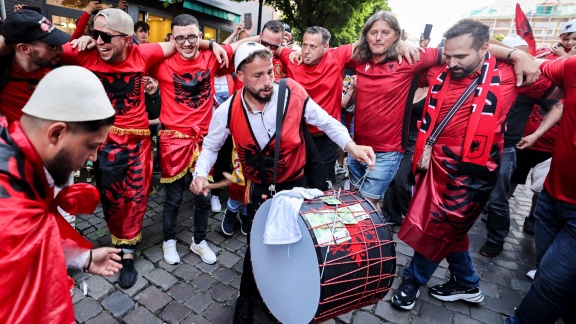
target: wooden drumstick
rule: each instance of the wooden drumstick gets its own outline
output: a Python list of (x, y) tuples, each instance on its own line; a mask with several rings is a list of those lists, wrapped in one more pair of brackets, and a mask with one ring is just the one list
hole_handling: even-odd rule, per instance
[(213, 189), (217, 189), (224, 188), (230, 186), (233, 182), (233, 178), (231, 174), (226, 172), (222, 173), (225, 178), (225, 179), (219, 181), (214, 183), (210, 183), (204, 186), (203, 185), (203, 189), (209, 189), (209, 190)]

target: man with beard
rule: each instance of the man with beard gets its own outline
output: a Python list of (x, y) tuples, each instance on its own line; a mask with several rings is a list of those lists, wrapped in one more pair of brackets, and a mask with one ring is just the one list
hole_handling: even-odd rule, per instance
[[(554, 88), (550, 81), (542, 78), (529, 87), (515, 88), (516, 78), (511, 63), (499, 61), (488, 52), (489, 27), (475, 20), (461, 20), (447, 31), (444, 52), (447, 64), (429, 69), (422, 80), (422, 86), (429, 86), (414, 152), (413, 173), (417, 167), (421, 173), (415, 187), (415, 191), (398, 237), (415, 250), (412, 260), (402, 274), (403, 281), (392, 297), (391, 304), (406, 310), (412, 309), (419, 294), (420, 285), (426, 284), (442, 260), (447, 258), (451, 275), (449, 282), (430, 288), (430, 295), (443, 301), (463, 300), (479, 304), (484, 298), (470, 258), (467, 232), (473, 225), (497, 180), (503, 143), (504, 120), (518, 93), (540, 98), (547, 96)], [(507, 57), (528, 55), (520, 51), (500, 48), (494, 51), (504, 50)], [(429, 157), (428, 169), (424, 162)]]
[(48, 19), (36, 11), (22, 9), (8, 15), (2, 27), (2, 33), (6, 45), (2, 48), (8, 52), (0, 58), (0, 113), (7, 117), (9, 123), (19, 120), (22, 115), (21, 110), (31, 96), (39, 81), (53, 68), (57, 66), (62, 49), (62, 45), (68, 42), (71, 36), (55, 28)]
[(70, 185), (54, 198), (54, 187), (66, 184), (72, 172), (85, 164), (87, 160), (95, 161), (98, 147), (103, 143), (114, 119), (114, 111), (100, 82), (90, 71), (79, 67), (61, 67), (47, 74), (40, 82), (36, 90), (22, 110), (22, 118), (9, 126), (6, 117), (0, 117), (0, 229), (0, 286), (0, 317), (3, 322), (18, 323), (74, 323), (75, 319), (66, 267), (78, 268), (93, 274), (111, 276), (123, 266), (113, 260), (120, 260), (119, 249), (106, 247), (90, 250), (92, 244), (77, 233), (59, 214), (57, 206), (63, 206), (67, 210), (89, 214), (93, 212), (100, 200), (96, 188), (86, 184)]
[[(275, 192), (305, 186), (303, 169), (306, 161), (306, 151), (303, 141), (303, 131), (304, 123), (319, 127), (332, 140), (354, 157), (366, 163), (370, 168), (373, 164), (374, 153), (370, 147), (355, 145), (345, 127), (309, 98), (304, 88), (291, 79), (287, 79), (284, 113), (278, 157), (276, 183), (273, 179), (276, 141), (276, 121), (279, 86), (274, 83), (273, 55), (266, 47), (254, 42), (248, 42), (239, 47), (234, 59), (238, 78), (244, 83), (244, 87), (220, 106), (215, 112), (210, 125), (208, 134), (203, 143), (203, 149), (198, 159), (193, 181), (190, 188), (197, 195), (207, 195), (208, 173), (227, 137), (231, 135), (237, 151), (244, 176), (247, 181), (246, 187), (251, 190), (246, 195), (250, 197), (248, 208), (248, 218), (252, 221), (258, 208), (267, 197), (272, 197)], [(257, 293), (250, 258), (250, 246), (248, 246), (244, 260), (243, 271), (240, 287), (240, 296), (237, 302), (234, 317), (234, 323), (252, 323), (252, 299)], [(271, 184), (275, 184), (275, 190), (270, 189)]]

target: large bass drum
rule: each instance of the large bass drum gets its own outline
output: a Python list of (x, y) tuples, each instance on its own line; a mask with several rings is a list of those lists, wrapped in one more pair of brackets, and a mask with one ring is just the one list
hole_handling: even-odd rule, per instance
[(390, 288), (395, 275), (396, 264), (395, 247), (389, 227), (371, 203), (354, 192), (342, 191), (339, 197), (324, 196), (313, 200), (304, 201), (299, 213), (298, 222), (303, 238), (294, 244), (286, 245), (267, 245), (263, 243), (263, 236), (271, 201), (265, 202), (256, 213), (251, 233), (251, 248), (253, 269), (256, 282), (263, 299), (272, 314), (281, 322), (286, 324), (297, 323), (322, 322), (361, 307), (375, 303), (383, 298)]

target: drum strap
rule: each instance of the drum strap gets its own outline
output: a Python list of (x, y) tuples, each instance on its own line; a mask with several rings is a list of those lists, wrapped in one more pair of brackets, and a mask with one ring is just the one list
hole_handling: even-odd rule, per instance
[(269, 188), (270, 193), (274, 196), (276, 192), (275, 187), (277, 179), (277, 175), (279, 154), (281, 138), (282, 130), (283, 117), (285, 101), (285, 97), (287, 81), (285, 78), (280, 80), (279, 85), (279, 92), (277, 105), (276, 128), (276, 136), (274, 164), (273, 177), (273, 181)]

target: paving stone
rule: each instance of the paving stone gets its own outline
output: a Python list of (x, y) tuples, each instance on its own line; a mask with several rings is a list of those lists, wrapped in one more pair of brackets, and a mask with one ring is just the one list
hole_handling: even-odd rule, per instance
[(504, 287), (499, 287), (500, 298), (509, 302), (510, 303), (514, 304), (519, 305), (522, 299), (524, 294), (521, 292)]
[(447, 310), (440, 306), (427, 302), (422, 302), (422, 306), (420, 312), (421, 316), (429, 319), (437, 323), (450, 323), (452, 320), (453, 312)]
[(517, 304), (513, 304), (507, 301), (499, 299), (495, 299), (490, 297), (485, 297), (484, 302), (484, 304), (486, 308), (498, 313), (503, 314), (510, 316), (514, 315), (514, 310), (516, 306), (519, 306)]
[(213, 324), (207, 320), (203, 317), (201, 315), (191, 314), (185, 320), (180, 323), (183, 324)]
[(492, 311), (488, 309), (482, 305), (475, 305), (470, 308), (472, 318), (480, 321), (486, 323), (503, 323), (503, 319), (501, 315)]
[(358, 311), (355, 315), (353, 321), (350, 323), (365, 324), (370, 324), (372, 323), (377, 324), (381, 323), (381, 320), (377, 317), (365, 311)]
[(411, 257), (413, 256), (414, 250), (404, 243), (400, 241), (399, 241), (397, 245), (396, 244), (396, 249), (395, 249), (397, 254), (400, 253), (406, 256)]
[(87, 321), (86, 324), (112, 324), (119, 323), (119, 322), (106, 312), (102, 312), (97, 316)]
[(195, 267), (196, 267), (200, 270), (205, 273), (211, 273), (215, 271), (220, 268), (220, 265), (218, 263), (212, 264), (208, 264), (204, 262), (200, 262), (195, 265)]
[(216, 281), (216, 280), (207, 274), (201, 274), (195, 278), (192, 282), (192, 286), (203, 292), (207, 291)]
[(483, 280), (480, 280), (480, 287), (482, 292), (487, 296), (489, 296), (493, 298), (500, 298), (499, 290), (497, 285)]
[(384, 320), (396, 323), (409, 323), (409, 313), (405, 311), (397, 309), (388, 302), (380, 301), (377, 305), (375, 312), (375, 316), (376, 315), (384, 319)]
[[(85, 297), (82, 290), (78, 287), (78, 284), (75, 284), (74, 293), (72, 297), (72, 301), (74, 305), (75, 304), (84, 299)], [(81, 283), (79, 283), (80, 287), (81, 285)]]
[(234, 265), (232, 269), (237, 272), (241, 274), (242, 274), (243, 270), (243, 258), (239, 258), (241, 259)]
[(187, 308), (179, 302), (175, 302), (173, 301), (165, 307), (163, 311), (161, 312), (160, 317), (165, 320), (169, 323), (173, 323), (174, 324), (179, 323), (183, 320), (189, 315), (191, 314), (191, 310)]
[(227, 268), (232, 268), (241, 258), (238, 256), (228, 251), (225, 251), (220, 254), (218, 258), (218, 262), (222, 265)]
[(456, 313), (454, 316), (453, 323), (456, 324), (481, 324), (481, 322), (480, 322), (462, 314)]
[(233, 307), (225, 306), (217, 303), (213, 303), (209, 305), (204, 314), (203, 314), (205, 318), (213, 323), (231, 323), (233, 317), (234, 309)]
[(165, 262), (163, 258), (158, 264), (158, 266), (164, 269), (169, 272), (171, 272), (178, 267), (179, 264), (176, 264), (172, 265)]
[(74, 306), (74, 311), (76, 320), (81, 323), (95, 317), (102, 312), (102, 308), (100, 304), (93, 298), (87, 297), (75, 305)]
[(119, 291), (115, 291), (109, 296), (104, 299), (101, 304), (114, 318), (119, 318), (125, 314), (134, 307), (134, 303), (131, 298)]
[(189, 264), (183, 263), (182, 263), (172, 272), (176, 277), (180, 278), (186, 282), (190, 282), (202, 272), (198, 269)]
[(212, 299), (208, 296), (205, 294), (197, 294), (184, 303), (184, 305), (193, 311), (194, 313), (199, 314), (203, 314), (204, 310), (211, 304), (213, 303)]
[(529, 290), (532, 284), (533, 283), (524, 280), (512, 279), (510, 281), (510, 286), (512, 289), (521, 291), (525, 293), (526, 292)]
[(143, 275), (147, 272), (151, 271), (155, 268), (153, 264), (149, 261), (143, 258), (136, 258), (134, 261), (134, 265), (136, 270), (138, 271), (139, 275)]
[(213, 272), (213, 276), (219, 281), (227, 285), (231, 283), (238, 275), (233, 271), (229, 269), (225, 268), (221, 268)]
[(160, 309), (167, 305), (172, 299), (165, 293), (160, 290), (154, 286), (150, 286), (135, 296), (134, 300), (145, 306), (149, 310), (152, 312), (155, 312)]
[[(215, 231), (211, 231), (206, 234), (206, 240), (218, 246), (227, 238), (220, 233)], [(220, 225), (218, 221), (218, 226)], [(215, 252), (217, 252), (216, 249)]]
[(427, 318), (419, 317), (413, 317), (411, 322), (408, 323), (417, 324), (432, 324), (436, 323)]
[(161, 287), (162, 289), (167, 290), (178, 282), (176, 278), (163, 269), (155, 269), (150, 272), (145, 274), (144, 277), (148, 279), (152, 283)]
[(444, 302), (442, 303), (445, 308), (450, 310), (464, 314), (468, 316), (470, 316), (470, 305), (467, 303), (463, 301), (455, 301), (453, 302)]
[(230, 284), (230, 286), (234, 287), (234, 288), (238, 289), (240, 288), (241, 276), (242, 275), (238, 275)]
[(234, 252), (241, 248), (241, 247), (245, 244), (240, 241), (236, 239), (232, 238), (230, 238), (220, 243), (220, 245), (221, 247), (228, 251), (233, 252)]
[(150, 283), (145, 279), (142, 276), (138, 275), (136, 283), (130, 288), (126, 289), (122, 288), (118, 285), (116, 285), (116, 289), (120, 290), (125, 294), (132, 297), (137, 293), (140, 291)]
[(480, 273), (480, 276), (487, 282), (502, 286), (508, 286), (505, 275), (500, 275), (500, 274), (489, 271), (484, 271)]
[(161, 247), (159, 246), (153, 246), (143, 251), (144, 256), (149, 260), (153, 262), (157, 262), (163, 259), (163, 252)]
[(517, 262), (513, 261), (507, 261), (497, 258), (496, 258), (493, 260), (495, 264), (499, 265), (508, 269), (514, 270), (519, 268), (517, 267), (519, 267)]
[(109, 292), (113, 290), (113, 286), (106, 280), (100, 276), (92, 276), (85, 281), (88, 286), (88, 295), (94, 299), (98, 300), (109, 293)]
[(126, 324), (159, 324), (164, 322), (153, 315), (150, 311), (143, 307), (138, 307), (126, 316), (123, 320)]
[(182, 261), (191, 265), (195, 265), (199, 263), (203, 262), (199, 256), (197, 254), (193, 253), (190, 253), (188, 254), (182, 258), (181, 259)]
[(177, 301), (181, 303), (183, 303), (188, 300), (196, 294), (197, 292), (191, 285), (184, 283), (179, 283), (171, 288), (166, 293)]
[(346, 323), (351, 323), (353, 316), (356, 311), (354, 310), (355, 311), (351, 311), (345, 314), (343, 314), (338, 316), (337, 319)]
[(215, 286), (210, 289), (210, 294), (212, 298), (213, 299), (218, 302), (223, 303), (228, 301), (231, 300), (236, 293), (236, 290), (232, 287), (227, 286), (222, 283), (217, 283)]

